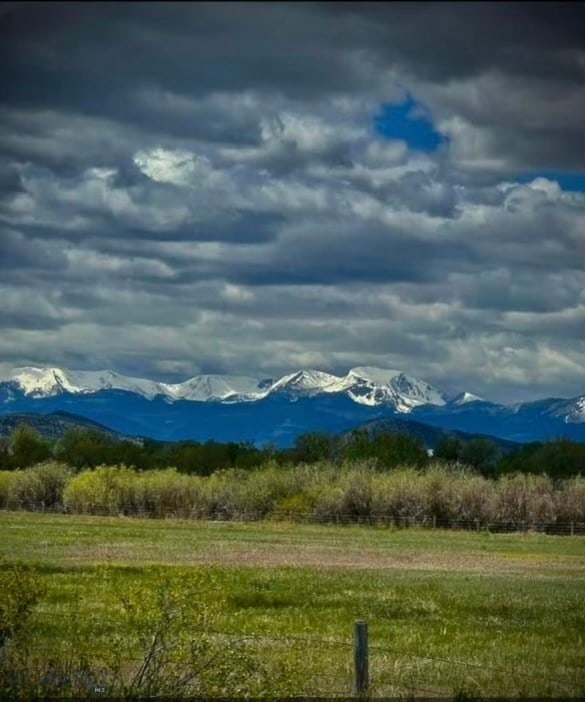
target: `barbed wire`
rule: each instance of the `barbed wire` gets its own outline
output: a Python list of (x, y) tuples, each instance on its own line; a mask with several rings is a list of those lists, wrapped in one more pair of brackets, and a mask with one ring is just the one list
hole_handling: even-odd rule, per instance
[(193, 509), (170, 509), (166, 510), (152, 509), (136, 506), (125, 506), (121, 508), (93, 508), (79, 511), (67, 509), (62, 506), (48, 506), (38, 502), (16, 501), (0, 501), (0, 510), (7, 512), (24, 512), (91, 517), (138, 518), (174, 520), (203, 521), (213, 523), (296, 522), (317, 525), (336, 525), (379, 526), (402, 528), (437, 528), (453, 530), (502, 533), (536, 532), (554, 535), (585, 535), (585, 521), (577, 520), (568, 521), (546, 520), (507, 517), (499, 519), (484, 519), (476, 517), (393, 514), (382, 514), (374, 512), (367, 514), (357, 514), (338, 512), (328, 513), (264, 510), (221, 510), (201, 511)]
[(548, 682), (554, 682), (571, 686), (582, 687), (585, 683), (580, 683), (566, 679), (552, 678), (534, 673), (528, 672), (521, 669), (508, 670), (500, 668), (495, 668), (478, 663), (471, 662), (432, 656), (409, 653), (385, 646), (374, 645), (369, 647), (369, 651), (376, 651), (391, 652), (401, 657), (414, 658), (421, 660), (426, 660), (459, 666), (470, 667), (487, 672), (508, 675), (513, 675), (533, 679), (544, 680)]
[(385, 679), (384, 678), (380, 679), (376, 677), (370, 680), (370, 687), (374, 687), (377, 685), (392, 687), (397, 687), (401, 689), (405, 689), (410, 691), (425, 692), (444, 694), (446, 688), (430, 687), (425, 687), (418, 685), (412, 685), (396, 682), (395, 680)]
[[(582, 689), (585, 685), (585, 681), (581, 682), (564, 678), (552, 677), (517, 668), (511, 669), (497, 668), (479, 663), (435, 656), (425, 655), (403, 651), (390, 646), (377, 644), (369, 646), (370, 653), (391, 653), (401, 658), (423, 660), (463, 667), (468, 667), (480, 670), (486, 673), (493, 673), (510, 677), (522, 677), (527, 679), (564, 685)], [(253, 634), (239, 633), (214, 629), (206, 629), (200, 633), (204, 635), (224, 636), (238, 642), (251, 641), (274, 642), (286, 644), (297, 644), (327, 647), (339, 647), (352, 649), (355, 643), (351, 642), (312, 636), (288, 635)], [(65, 613), (36, 612), (34, 618), (47, 618), (62, 621)], [(103, 623), (119, 625), (125, 622), (118, 620), (99, 620)]]

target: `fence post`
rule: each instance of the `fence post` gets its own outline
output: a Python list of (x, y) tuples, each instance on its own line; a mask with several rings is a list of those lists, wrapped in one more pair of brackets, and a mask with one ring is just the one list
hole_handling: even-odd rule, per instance
[(570, 535), (573, 536), (574, 536), (574, 522), (571, 522), (570, 525)]
[(366, 622), (362, 621), (355, 621), (355, 628), (354, 650), (355, 672), (355, 685), (357, 694), (361, 695), (365, 694), (369, 685), (368, 654), (368, 630)]

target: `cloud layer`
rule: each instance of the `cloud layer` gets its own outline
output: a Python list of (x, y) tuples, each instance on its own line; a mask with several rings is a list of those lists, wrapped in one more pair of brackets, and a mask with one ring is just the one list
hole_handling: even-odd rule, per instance
[(88, 368), (109, 367), (125, 373), (175, 381), (198, 372), (281, 373), (304, 365), (340, 373), (355, 365), (396, 367), (452, 390), (464, 388), (498, 401), (578, 395), (585, 387), (585, 193), (562, 188), (585, 170), (585, 94), (584, 5), (577, 3), (399, 3), (154, 4), (4, 4), (0, 20), (0, 60), (3, 66), (0, 114), (0, 362)]

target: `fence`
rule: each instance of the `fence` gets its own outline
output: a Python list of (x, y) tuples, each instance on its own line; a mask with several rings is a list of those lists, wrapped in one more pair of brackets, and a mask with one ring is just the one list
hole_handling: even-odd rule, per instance
[[(289, 636), (262, 634), (239, 634), (223, 630), (206, 629), (205, 635), (215, 640), (226, 650), (235, 646), (254, 646), (258, 650), (270, 651), (271, 656), (278, 649), (286, 656), (296, 647), (301, 647), (307, 657), (307, 668), (300, 692), (294, 697), (412, 697), (441, 698), (457, 696), (470, 699), (482, 692), (481, 676), (499, 681), (499, 695), (489, 694), (490, 698), (512, 696), (519, 689), (538, 697), (582, 698), (585, 692), (585, 677), (583, 668), (571, 670), (573, 676), (540, 674), (522, 667), (504, 668), (487, 665), (482, 662), (435, 656), (430, 652), (424, 655), (414, 654), (383, 643), (370, 644), (368, 626), (365, 621), (355, 621), (353, 640), (340, 640), (316, 636)], [(75, 682), (82, 688), (91, 688), (95, 694), (107, 694), (111, 688), (107, 670), (92, 672), (85, 668), (82, 672), (63, 675), (54, 670), (44, 675), (43, 681), (58, 689), (72, 686)], [(320, 649), (335, 650), (336, 670), (312, 672), (309, 664), (311, 655)], [(138, 680), (149, 663), (149, 655), (142, 657), (128, 655), (125, 660), (135, 666), (128, 669)], [(14, 685), (27, 682), (19, 671), (11, 671), (10, 682)], [(36, 620), (38, 624), (51, 623), (51, 616), (46, 613)], [(506, 681), (512, 681), (515, 689), (506, 688)], [(0, 685), (7, 683), (5, 670)], [(136, 699), (142, 699), (137, 688)], [(461, 675), (457, 675), (457, 670), (466, 671)]]
[(414, 516), (406, 514), (380, 513), (359, 514), (348, 512), (336, 512), (329, 514), (317, 514), (313, 512), (286, 511), (268, 512), (219, 509), (206, 513), (199, 513), (195, 510), (186, 511), (170, 509), (161, 513), (151, 509), (126, 507), (122, 510), (111, 508), (95, 507), (85, 510), (69, 510), (60, 504), (48, 505), (42, 502), (10, 500), (0, 500), (0, 511), (27, 511), (54, 514), (75, 514), (105, 517), (118, 517), (156, 519), (182, 519), (212, 522), (234, 522), (247, 523), (264, 521), (279, 522), (289, 521), (308, 524), (337, 525), (357, 525), (396, 528), (400, 529), (415, 527), (429, 529), (442, 529), (497, 533), (537, 533), (564, 536), (585, 536), (585, 521), (541, 521), (522, 518), (511, 518), (491, 520), (460, 516)]

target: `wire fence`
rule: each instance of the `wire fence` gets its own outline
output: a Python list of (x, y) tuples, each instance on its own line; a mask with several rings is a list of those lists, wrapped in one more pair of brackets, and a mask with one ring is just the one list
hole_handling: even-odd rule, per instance
[[(406, 690), (411, 694), (419, 693), (423, 696), (445, 697), (454, 695), (463, 686), (474, 682), (477, 688), (494, 696), (492, 690), (497, 689), (500, 695), (510, 694), (519, 687), (537, 696), (545, 690), (558, 696), (580, 698), (585, 694), (585, 667), (563, 668), (564, 675), (541, 673), (522, 665), (515, 665), (508, 667), (494, 666), (480, 660), (464, 660), (436, 655), (432, 651), (414, 652), (393, 646), (379, 640), (370, 645), (366, 638), (364, 654), (368, 665), (367, 688), (374, 695), (385, 691)], [(356, 630), (353, 640), (314, 635), (255, 633), (236, 632), (230, 629), (205, 627), (199, 634), (225, 648), (248, 647), (268, 651), (270, 656), (287, 655), (298, 648), (307, 655), (303, 695), (312, 689), (315, 694), (329, 696), (344, 693), (346, 697), (365, 692), (365, 688), (360, 689), (357, 673), (359, 652), (356, 621)], [(37, 627), (63, 624), (64, 612), (41, 611), (35, 614), (34, 621)], [(132, 671), (145, 664), (145, 654), (137, 654), (128, 650), (123, 656)], [(90, 680), (97, 685), (109, 686), (108, 670), (97, 668)], [(100, 625), (124, 630), (124, 618), (105, 618), (100, 615)], [(472, 679), (457, 673), (457, 669), (472, 670), (484, 679), (484, 684), (477, 678)], [(314, 665), (324, 651), (329, 652), (324, 659), (328, 669), (320, 669)], [(17, 682), (17, 676), (14, 670), (12, 676)]]
[(291, 510), (264, 511), (223, 508), (202, 511), (197, 509), (150, 508), (142, 506), (126, 506), (122, 509), (115, 507), (93, 506), (89, 508), (73, 510), (61, 504), (48, 504), (44, 502), (0, 499), (0, 511), (22, 511), (52, 514), (148, 519), (205, 521), (214, 523), (229, 522), (249, 523), (263, 521), (300, 523), (318, 525), (352, 525), (403, 528), (441, 529), (498, 533), (537, 533), (564, 536), (585, 536), (585, 520), (544, 520), (520, 514), (496, 519), (486, 519), (465, 515), (440, 515), (376, 512), (361, 513), (337, 511), (328, 513)]

